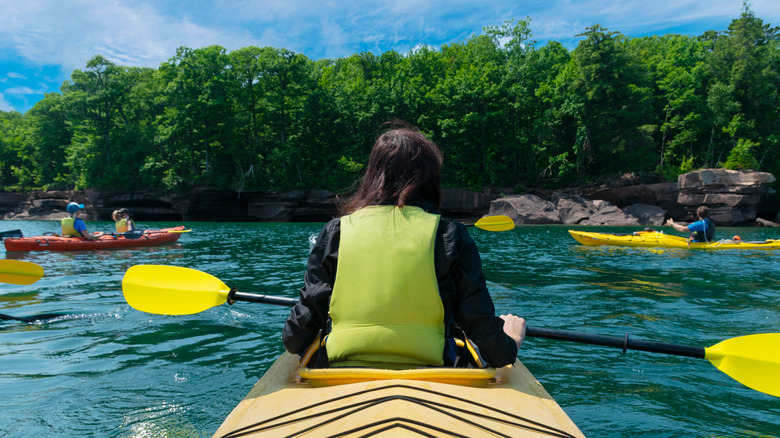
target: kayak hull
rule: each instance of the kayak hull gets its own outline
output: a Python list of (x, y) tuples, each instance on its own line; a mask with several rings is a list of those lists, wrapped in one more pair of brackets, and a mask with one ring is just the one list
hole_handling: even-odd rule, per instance
[(630, 234), (619, 234), (603, 233), (569, 230), (572, 237), (583, 245), (592, 246), (600, 246), (604, 245), (611, 246), (676, 248), (689, 249), (721, 250), (732, 249), (765, 250), (773, 250), (780, 249), (780, 240), (769, 240), (757, 242), (750, 242), (746, 241), (739, 243), (728, 240), (713, 241), (709, 243), (705, 242), (689, 243), (685, 237), (664, 234), (663, 232), (641, 231)]
[(93, 241), (82, 237), (39, 236), (16, 238), (7, 238), (2, 241), (7, 251), (72, 251), (95, 250), (136, 247), (145, 247), (167, 243), (176, 242), (181, 236), (184, 226), (157, 230), (145, 230), (142, 235), (129, 238), (119, 235), (106, 234)]
[(284, 352), (225, 420), (214, 436), (249, 436), (256, 437), (277, 436), (315, 437), (333, 436), (346, 437), (369, 436), (386, 437), (454, 436), (473, 437), (492, 436), (532, 437), (551, 436), (580, 437), (584, 436), (561, 408), (518, 360), (515, 365), (496, 370), (495, 377), (487, 380), (484, 385), (461, 385), (433, 381), (390, 378), (342, 384), (321, 386), (301, 376), (306, 369), (299, 370), (297, 356)]

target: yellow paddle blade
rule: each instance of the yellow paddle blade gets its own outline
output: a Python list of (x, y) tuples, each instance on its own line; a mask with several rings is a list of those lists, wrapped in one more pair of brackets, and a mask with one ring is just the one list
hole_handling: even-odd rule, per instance
[(221, 280), (209, 274), (192, 269), (172, 266), (154, 265), (136, 265), (127, 270), (122, 282), (123, 293), (126, 300), (131, 307), (147, 313), (174, 315), (184, 315), (198, 313), (226, 302), (229, 289)]
[(36, 282), (44, 275), (44, 271), (42, 267), (34, 263), (15, 260), (0, 260), (0, 282), (21, 285), (28, 285)]
[(750, 335), (728, 339), (705, 349), (705, 356), (715, 367), (749, 388), (775, 396), (780, 397), (780, 333), (767, 333)]
[(491, 216), (484, 217), (477, 221), (474, 225), (478, 228), (488, 231), (492, 231), (496, 232), (512, 230), (515, 226), (514, 221), (509, 217), (505, 215), (497, 215)]

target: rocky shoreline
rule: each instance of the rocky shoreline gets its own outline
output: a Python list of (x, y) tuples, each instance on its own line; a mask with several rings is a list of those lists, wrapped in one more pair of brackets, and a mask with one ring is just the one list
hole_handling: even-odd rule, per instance
[[(662, 182), (657, 175), (630, 175), (584, 187), (555, 191), (505, 195), (499, 188), (482, 193), (463, 190), (444, 190), (442, 215), (471, 222), (487, 214), (507, 214), (518, 224), (618, 225), (660, 226), (669, 216), (680, 222), (692, 221), (698, 205), (708, 205), (715, 223), (722, 226), (778, 226), (780, 208), (777, 193), (767, 185), (776, 181), (774, 176), (765, 172), (705, 169), (679, 176), (677, 183)], [(0, 192), (0, 214), (4, 220), (60, 220), (67, 203), (73, 201), (85, 204), (85, 219), (108, 221), (113, 210), (124, 207), (133, 211), (135, 221), (325, 222), (336, 215), (337, 194), (326, 190), (256, 191), (228, 191), (209, 188), (195, 188), (184, 192), (172, 192), (160, 190), (128, 191), (105, 190), (63, 191), (37, 191), (26, 194)]]
[(719, 226), (780, 226), (780, 208), (776, 191), (767, 185), (776, 182), (775, 176), (765, 172), (728, 170), (724, 169), (704, 169), (679, 176), (677, 183), (615, 184), (573, 189), (568, 191), (555, 192), (546, 197), (529, 194), (508, 197), (492, 201), (489, 214), (505, 214), (513, 218), (517, 224), (624, 225), (661, 226), (668, 217), (681, 222), (693, 222), (696, 218), (696, 209), (703, 204), (709, 208), (712, 220)]

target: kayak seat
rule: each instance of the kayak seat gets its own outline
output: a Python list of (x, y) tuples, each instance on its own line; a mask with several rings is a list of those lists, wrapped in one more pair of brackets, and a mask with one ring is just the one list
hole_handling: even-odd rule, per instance
[(395, 370), (360, 368), (325, 368), (315, 369), (302, 367), (297, 371), (300, 377), (307, 380), (310, 385), (316, 387), (332, 386), (369, 381), (388, 380), (416, 380), (474, 387), (484, 387), (495, 381), (496, 373), (496, 368), (475, 369), (463, 368), (441, 368), (437, 367), (402, 370)]
[[(496, 369), (491, 367), (477, 368), (429, 367), (410, 369), (389, 369), (348, 367), (328, 368), (310, 368), (309, 365), (316, 352), (325, 341), (320, 342), (320, 334), (303, 355), (299, 364), (298, 374), (302, 379), (306, 379), (311, 386), (318, 387), (331, 386), (370, 381), (385, 380), (415, 380), (450, 384), (474, 387), (486, 387), (488, 383), (495, 382), (496, 374)], [(475, 362), (481, 364), (481, 360), (468, 341), (456, 339), (457, 346), (475, 355)]]

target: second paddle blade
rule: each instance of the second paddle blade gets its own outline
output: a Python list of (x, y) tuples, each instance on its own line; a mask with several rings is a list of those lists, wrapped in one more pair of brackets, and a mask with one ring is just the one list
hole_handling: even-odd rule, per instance
[(500, 232), (501, 231), (508, 231), (514, 229), (515, 227), (514, 221), (509, 217), (505, 215), (497, 215), (493, 216), (487, 216), (477, 221), (474, 225), (478, 228), (488, 231)]
[(14, 260), (0, 260), (0, 282), (5, 283), (21, 285), (28, 285), (36, 282), (44, 275), (44, 271), (42, 267), (34, 263)]
[(122, 282), (123, 293), (126, 300), (133, 308), (148, 313), (172, 315), (185, 315), (198, 313), (226, 302), (229, 287), (217, 278), (209, 274), (192, 269), (172, 266), (154, 265), (136, 265), (127, 270)]

